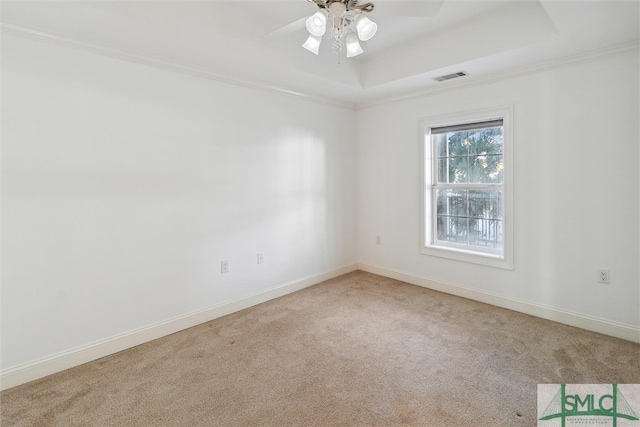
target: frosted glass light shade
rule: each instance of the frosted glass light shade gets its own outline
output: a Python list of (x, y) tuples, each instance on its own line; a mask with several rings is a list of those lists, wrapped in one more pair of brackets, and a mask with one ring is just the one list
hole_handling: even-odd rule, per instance
[(315, 35), (310, 35), (306, 41), (302, 46), (302, 47), (315, 54), (318, 55), (321, 42), (321, 37), (313, 36)]
[(326, 32), (327, 15), (325, 11), (320, 10), (306, 20), (306, 27), (310, 34), (317, 37), (321, 37)]
[(372, 21), (368, 18), (363, 16), (359, 16), (356, 21), (356, 28), (358, 33), (358, 37), (363, 41), (367, 41), (373, 37), (377, 31), (377, 24)]
[(346, 57), (353, 57), (361, 54), (364, 52), (358, 41), (356, 34), (351, 31), (346, 35), (346, 46), (347, 50)]

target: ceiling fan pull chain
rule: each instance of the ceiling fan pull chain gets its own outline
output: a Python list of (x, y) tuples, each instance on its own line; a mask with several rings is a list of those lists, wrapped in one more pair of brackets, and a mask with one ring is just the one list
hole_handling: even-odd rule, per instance
[(339, 54), (342, 50), (343, 47), (341, 41), (337, 39), (336, 38), (332, 44), (332, 47), (335, 53), (339, 55)]

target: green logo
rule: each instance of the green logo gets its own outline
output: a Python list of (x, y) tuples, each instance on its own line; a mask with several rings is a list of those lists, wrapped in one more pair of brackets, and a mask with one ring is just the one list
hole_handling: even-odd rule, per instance
[(574, 417), (611, 417), (613, 427), (617, 427), (617, 423), (618, 419), (634, 420), (635, 421), (639, 420), (638, 416), (618, 388), (617, 384), (612, 384), (612, 389), (611, 394), (568, 394), (566, 390), (566, 384), (561, 384), (560, 388), (548, 405), (539, 420), (544, 421), (559, 418), (561, 421), (561, 426), (565, 427), (567, 418)]

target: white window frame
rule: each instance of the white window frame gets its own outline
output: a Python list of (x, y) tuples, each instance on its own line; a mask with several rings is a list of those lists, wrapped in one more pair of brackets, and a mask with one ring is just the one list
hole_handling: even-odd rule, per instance
[[(427, 255), (440, 257), (506, 269), (513, 269), (513, 127), (513, 106), (504, 106), (500, 107), (422, 119), (420, 123), (421, 183), (421, 216), (420, 253)], [(503, 251), (475, 250), (471, 247), (463, 247), (435, 241), (435, 217), (434, 187), (437, 183), (435, 175), (435, 160), (437, 156), (432, 141), (430, 129), (439, 127), (483, 122), (502, 118), (503, 124), (503, 183), (501, 187), (502, 191), (503, 225)]]

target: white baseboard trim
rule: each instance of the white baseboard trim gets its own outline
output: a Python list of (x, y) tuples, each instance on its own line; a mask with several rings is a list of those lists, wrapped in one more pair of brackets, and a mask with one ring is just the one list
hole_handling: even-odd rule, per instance
[(0, 390), (4, 390), (65, 370), (145, 343), (221, 317), (282, 296), (357, 270), (357, 263), (352, 263), (305, 277), (286, 283), (202, 310), (177, 317), (60, 353), (25, 364), (0, 372)]
[(459, 285), (432, 280), (427, 278), (389, 268), (379, 267), (359, 262), (358, 269), (364, 271), (427, 288), (508, 309), (564, 324), (634, 342), (640, 343), (640, 328), (634, 326), (571, 312), (538, 304), (515, 299)]

